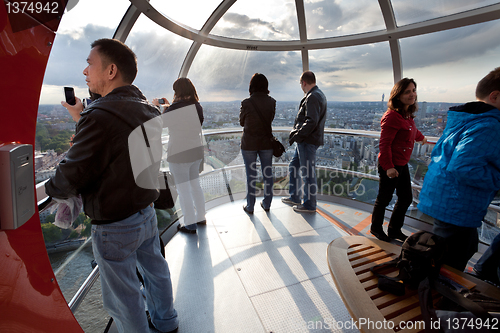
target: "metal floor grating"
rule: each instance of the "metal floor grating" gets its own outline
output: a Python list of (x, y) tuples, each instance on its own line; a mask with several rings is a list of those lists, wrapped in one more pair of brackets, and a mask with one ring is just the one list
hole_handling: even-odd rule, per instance
[[(260, 206), (258, 197), (253, 216), (247, 214), (241, 209), (246, 200), (237, 200), (219, 205), (207, 211), (207, 225), (198, 227), (197, 234), (176, 233), (166, 246), (166, 258), (170, 268), (174, 292), (174, 301), (180, 320), (179, 333), (188, 332), (253, 333), (328, 332), (359, 332), (347, 325), (352, 320), (338, 293), (329, 271), (326, 256), (327, 246), (334, 239), (347, 235), (358, 235), (370, 237), (371, 212), (365, 211), (337, 203), (318, 201), (318, 209), (316, 214), (296, 214), (291, 207), (281, 202), (281, 197), (274, 196), (270, 212), (266, 213)], [(403, 231), (408, 235), (419, 230), (405, 224)], [(476, 254), (470, 261), (475, 262), (480, 254)]]
[(171, 271), (175, 304), (180, 320), (179, 332), (252, 332), (288, 333), (293, 332), (357, 332), (356, 329), (338, 329), (332, 322), (349, 322), (351, 318), (338, 294), (329, 272), (326, 256), (327, 245), (334, 239), (348, 234), (344, 229), (335, 225), (326, 213), (352, 228), (358, 226), (370, 213), (356, 211), (348, 207), (331, 203), (317, 202), (322, 214), (298, 214), (289, 206), (282, 203), (279, 197), (274, 197), (270, 212), (264, 212), (257, 201), (253, 216), (247, 214), (241, 209), (246, 200), (238, 200), (215, 207), (207, 212), (207, 226), (199, 226), (197, 234), (177, 233), (166, 246), (166, 258)]

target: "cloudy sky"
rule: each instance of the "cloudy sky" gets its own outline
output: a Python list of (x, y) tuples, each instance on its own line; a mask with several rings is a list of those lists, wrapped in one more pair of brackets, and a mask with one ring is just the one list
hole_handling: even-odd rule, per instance
[[(473, 100), (476, 83), (493, 68), (500, 66), (500, 44), (498, 40), (500, 20), (468, 27), (400, 40), (403, 63), (403, 75), (416, 79), (419, 101), (460, 103)], [(265, 74), (270, 82), (271, 96), (280, 101), (298, 101), (303, 96), (298, 81), (302, 68), (300, 52), (264, 52), (229, 50), (202, 45), (188, 74), (198, 90), (201, 101), (223, 101), (240, 100), (248, 96), (248, 83), (252, 74), (258, 72)], [(63, 86), (74, 86), (78, 97), (88, 97), (83, 74), (91, 42), (97, 38), (111, 37), (130, 3), (126, 0), (72, 0), (74, 7), (64, 15), (50, 56), (40, 100), (40, 104), (55, 104), (63, 99)], [(330, 101), (379, 101), (383, 93), (388, 96), (393, 85), (392, 65), (388, 42), (352, 47), (309, 51), (310, 69), (316, 73), (318, 84)], [(191, 42), (159, 27), (141, 15), (126, 42), (138, 56), (139, 73), (135, 83), (149, 99), (156, 97), (173, 98), (172, 83), (177, 77)], [(238, 0), (216, 25), (211, 33), (228, 37), (271, 40), (299, 40), (295, 0)], [(310, 39), (354, 34), (384, 29), (385, 27), (377, 0), (305, 0), (307, 32)], [(433, 0), (409, 1), (397, 0), (393, 5), (399, 25), (410, 24), (497, 2), (485, 0)], [(151, 4), (164, 14), (195, 29), (200, 29), (208, 17), (219, 4), (221, 0), (151, 0)]]

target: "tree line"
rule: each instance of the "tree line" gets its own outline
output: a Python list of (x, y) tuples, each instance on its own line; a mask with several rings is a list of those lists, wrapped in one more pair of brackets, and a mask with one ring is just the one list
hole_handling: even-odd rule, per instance
[(89, 237), (91, 234), (91, 219), (89, 218), (82, 212), (78, 216), (72, 224), (72, 229), (62, 229), (54, 225), (53, 223), (55, 220), (55, 214), (51, 214), (47, 216), (44, 223), (42, 223), (42, 230), (45, 242), (48, 243), (52, 243), (71, 239), (75, 239), (83, 237)]
[(36, 150), (45, 151), (52, 149), (58, 154), (66, 151), (70, 148), (70, 144), (69, 146), (71, 136), (75, 133), (71, 130), (59, 130), (52, 127), (44, 124), (38, 123), (36, 128), (35, 145)]

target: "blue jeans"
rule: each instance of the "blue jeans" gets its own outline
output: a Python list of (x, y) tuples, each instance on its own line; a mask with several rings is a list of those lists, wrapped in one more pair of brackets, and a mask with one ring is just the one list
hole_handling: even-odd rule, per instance
[(486, 279), (495, 283), (500, 283), (500, 234), (498, 234), (493, 240), (491, 244), (474, 266), (474, 270)]
[(266, 150), (251, 151), (241, 149), (245, 166), (247, 179), (247, 208), (250, 212), (254, 210), (255, 200), (255, 194), (257, 178), (257, 156), (259, 156), (264, 183), (264, 194), (263, 205), (266, 210), (270, 208), (273, 195), (273, 178), (272, 165), (273, 151), (272, 149)]
[(140, 283), (136, 273), (136, 266), (142, 274), (144, 281), (147, 307), (154, 325), (161, 331), (169, 331), (178, 327), (177, 311), (174, 309), (172, 287), (168, 265), (161, 253), (158, 234), (156, 212), (149, 206), (139, 212), (123, 220), (103, 225), (92, 225), (92, 243), (94, 256), (99, 268), (104, 307), (116, 323), (119, 332), (135, 332), (140, 333), (149, 332), (149, 328), (144, 305), (143, 295), (140, 289)]
[(469, 227), (463, 227), (444, 222), (436, 219), (435, 218), (432, 232), (437, 235), (445, 238), (447, 245), (447, 252), (443, 259), (443, 263), (448, 265), (460, 271), (464, 271), (470, 258), (477, 252), (479, 240), (477, 230), (477, 228)]
[(184, 218), (184, 224), (187, 230), (197, 230), (197, 224), (195, 223), (205, 220), (205, 200), (203, 191), (200, 184), (199, 172), (200, 164), (203, 161), (201, 159), (193, 162), (183, 163), (169, 163), (169, 167), (175, 182), (180, 204)]
[[(316, 152), (319, 146), (302, 142), (303, 143), (298, 143), (293, 157), (289, 164), (289, 189), (290, 199), (295, 202), (300, 203), (301, 201), (301, 192), (303, 192), (303, 206), (307, 209), (316, 210), (316, 203), (317, 185), (315, 165), (316, 159)], [(300, 183), (301, 178), (303, 183), (301, 188)]]

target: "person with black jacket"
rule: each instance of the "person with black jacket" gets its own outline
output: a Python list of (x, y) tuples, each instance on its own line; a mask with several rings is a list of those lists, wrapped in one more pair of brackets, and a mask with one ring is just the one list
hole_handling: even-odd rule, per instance
[[(62, 199), (82, 195), (85, 213), (92, 219), (92, 240), (94, 256), (99, 267), (104, 307), (114, 320), (119, 332), (147, 332), (151, 326), (165, 332), (175, 332), (178, 326), (177, 312), (174, 308), (169, 266), (161, 254), (156, 215), (153, 204), (160, 192), (152, 186), (144, 186), (146, 179), (158, 179), (159, 163), (155, 163), (138, 173), (137, 164), (143, 163), (132, 159), (133, 148), (142, 147), (141, 156), (149, 156), (141, 129), (145, 127), (144, 132), (160, 138), (161, 132), (161, 118), (158, 108), (148, 103), (141, 91), (132, 84), (137, 73), (136, 55), (124, 43), (111, 39), (99, 39), (92, 43), (90, 53), (87, 59), (88, 65), (83, 71), (89, 90), (102, 96), (81, 113), (73, 143), (64, 160), (58, 165), (55, 176), (46, 183), (45, 190), (49, 196)], [(136, 271), (136, 266), (144, 277), (146, 298), (150, 319), (149, 324), (144, 305), (144, 301)], [(135, 132), (142, 140), (142, 144), (130, 145)], [(156, 127), (143, 126), (145, 124), (156, 124)]]
[(250, 80), (249, 89), (250, 97), (242, 101), (240, 111), (239, 118), (240, 124), (243, 128), (243, 133), (241, 141), (241, 151), (245, 166), (247, 178), (247, 203), (243, 206), (243, 210), (249, 214), (253, 214), (254, 210), (257, 178), (257, 158), (259, 156), (264, 183), (264, 198), (260, 205), (266, 212), (270, 210), (273, 194), (273, 177), (272, 166), (273, 150), (269, 134), (272, 130), (272, 122), (275, 116), (276, 102), (269, 94), (267, 78), (263, 74), (255, 73)]
[[(294, 155), (289, 164), (289, 198), (282, 198), (282, 202), (293, 206), (294, 211), (299, 212), (313, 213), (316, 212), (316, 202), (317, 184), (315, 168), (316, 152), (319, 146), (323, 145), (324, 139), (324, 128), (326, 119), (327, 105), (326, 97), (316, 84), (316, 79), (314, 73), (310, 71), (306, 71), (301, 75), (300, 80), (301, 88), (306, 96), (301, 100), (298, 113), (295, 119), (294, 127), (289, 136), (289, 142), (291, 146), (295, 141), (297, 144)], [(303, 182), (303, 201), (301, 205), (301, 192), (299, 172)]]

